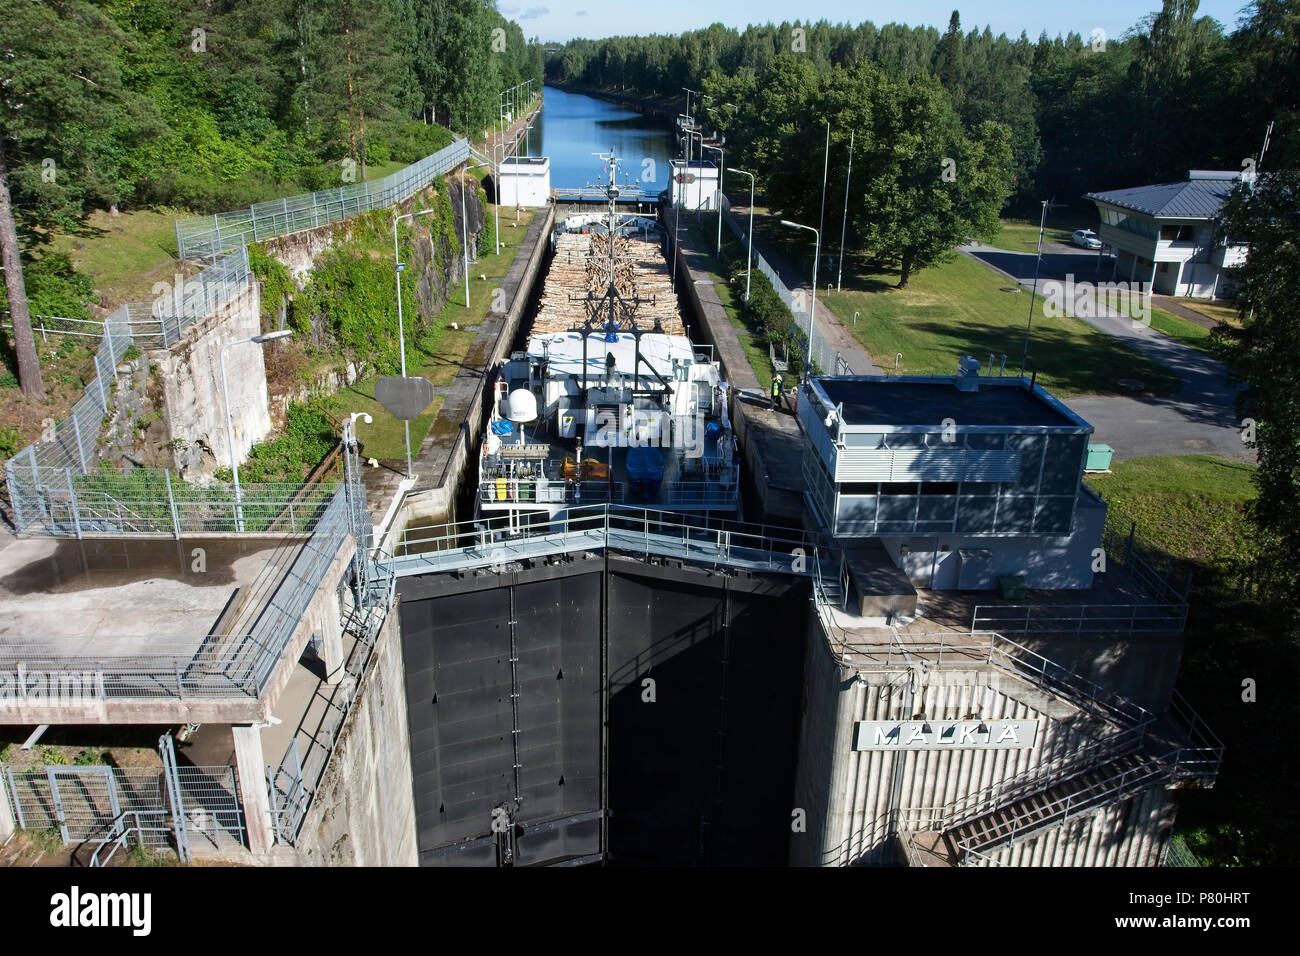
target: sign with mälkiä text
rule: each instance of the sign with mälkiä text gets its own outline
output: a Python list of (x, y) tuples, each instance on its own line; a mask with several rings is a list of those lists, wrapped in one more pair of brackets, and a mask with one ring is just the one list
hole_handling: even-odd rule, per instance
[(1026, 749), (1034, 746), (1038, 725), (1037, 720), (964, 720), (960, 721), (927, 720), (857, 721), (854, 750), (959, 749)]

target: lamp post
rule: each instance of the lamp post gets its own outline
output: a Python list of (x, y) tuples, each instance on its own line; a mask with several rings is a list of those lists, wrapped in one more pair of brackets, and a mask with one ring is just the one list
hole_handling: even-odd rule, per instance
[(1027, 357), (1035, 298), (1041, 263), (1043, 237), (1045, 230), (1045, 219), (1048, 209), (1057, 205), (1051, 200), (1041, 201), (1040, 230), (1038, 239), (1034, 281), (1031, 291), (1028, 316), (1020, 370), (1020, 374), (1022, 378), (1027, 362)]
[(252, 343), (262, 344), (266, 342), (293, 336), (293, 330), (286, 329), (270, 333), (256, 335), (224, 344), (219, 351), (219, 363), (221, 375), (223, 403), (225, 411), (226, 427), (236, 501), (236, 531), (243, 532), (242, 501), (238, 468), (238, 455), (235, 447), (232, 418), (228, 394), (227, 380), (224, 359), (226, 350), (237, 345)]
[(750, 292), (750, 285), (752, 262), (753, 212), (754, 196), (754, 174), (741, 170), (732, 168), (731, 172), (749, 177), (751, 185), (750, 192), (748, 238), (747, 261), (747, 273), (745, 297), (745, 301), (749, 302)]
[(848, 204), (849, 200), (849, 187), (851, 176), (855, 131), (851, 130), (851, 134), (846, 177), (845, 197), (840, 249), (836, 289), (840, 292), (842, 279), (843, 263), (845, 256), (845, 246)]
[[(401, 355), (401, 374), (404, 379), (407, 375), (405, 358), (404, 331), (400, 276), (406, 265), (400, 261), (397, 232), (398, 223), (403, 219), (412, 219), (434, 213), (435, 210), (430, 209), (396, 216), (393, 223), (394, 252), (398, 319), (399, 323), (399, 348)], [(414, 478), (413, 474), (409, 434), (409, 421), (403, 421), (407, 468), (407, 478)]]
[(816, 240), (812, 289), (812, 301), (810, 313), (810, 321), (808, 333), (807, 358), (805, 364), (804, 375), (806, 381), (808, 374), (808, 367), (811, 363), (811, 354), (815, 316), (815, 311), (817, 284), (817, 267), (819, 263), (820, 249), (820, 231), (813, 227), (786, 220), (781, 220), (781, 224), (787, 227), (808, 230), (814, 232)]
[[(468, 235), (465, 196), (465, 187), (462, 175), (462, 211), (463, 245), (465, 276), (465, 285), (466, 307), (468, 311), (470, 304), (469, 294), (468, 245)], [(488, 163), (481, 163), (466, 167), (465, 172), (491, 165)]]

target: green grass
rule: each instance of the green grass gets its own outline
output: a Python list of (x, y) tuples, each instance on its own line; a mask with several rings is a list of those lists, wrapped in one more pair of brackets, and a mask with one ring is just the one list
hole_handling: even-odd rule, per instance
[(57, 234), (51, 237), (50, 249), (68, 254), (76, 271), (93, 277), (96, 290), (112, 306), (127, 301), (149, 301), (154, 298), (153, 285), (157, 282), (174, 283), (177, 269), (177, 247), (173, 222), (177, 215), (185, 215), (172, 210), (140, 210), (122, 213), (114, 217), (103, 211), (93, 212), (77, 235)]
[(1245, 516), (1245, 504), (1257, 495), (1252, 479), (1255, 466), (1204, 455), (1175, 457), (1141, 458), (1113, 464), (1111, 475), (1089, 475), (1087, 481), (1111, 503), (1107, 518), (1114, 529), (1127, 536), (1130, 521), (1137, 520), (1144, 547), (1164, 552), (1178, 560), (1200, 565), (1227, 565), (1248, 555), (1253, 534)]
[(682, 227), (689, 233), (693, 245), (701, 251), (706, 273), (714, 282), (714, 288), (730, 322), (737, 331), (739, 341), (760, 386), (766, 392), (770, 390), (773, 373), (766, 341), (756, 330), (750, 330), (740, 316), (740, 306), (725, 277), (731, 262), (743, 266), (745, 262), (745, 249), (723, 224), (722, 261), (710, 251), (717, 248), (716, 222), (711, 224), (705, 219), (700, 223), (690, 222)]
[(1241, 318), (1235, 306), (1192, 300), (1182, 299), (1179, 303), (1209, 318), (1231, 326), (1237, 327), (1241, 326)]
[[(413, 342), (408, 338), (408, 375), (426, 377), (436, 386), (449, 385), (467, 362), (478, 366), (478, 356), (472, 353), (479, 326), (486, 316), (492, 303), (493, 293), (510, 267), (534, 214), (533, 210), (524, 210), (517, 228), (506, 228), (503, 208), (502, 249), (500, 253), (488, 253), (470, 264), (470, 309), (465, 308), (463, 280), (451, 290), (451, 297), (437, 318), (434, 328)], [(404, 425), (373, 399), (374, 378), (355, 384), (331, 397), (330, 406), (335, 413), (368, 412), (374, 418), (371, 425), (357, 424), (357, 434), (365, 456), (380, 459), (405, 459)], [(420, 446), (442, 409), (445, 397), (436, 395), (434, 401), (422, 414), (410, 422), (412, 456), (418, 455)], [(489, 276), (485, 283), (477, 278), (480, 274)], [(486, 209), (490, 218), (494, 208), (489, 204)]]
[[(907, 374), (954, 375), (960, 357), (968, 353), (984, 363), (991, 352), (999, 363), (1003, 353), (1013, 375), (1020, 367), (1029, 303), (1026, 293), (1001, 291), (1012, 284), (972, 259), (959, 255), (952, 261), (914, 273), (907, 289), (896, 289), (897, 271), (874, 271), (859, 259), (846, 272), (844, 292), (823, 293), (823, 298), (883, 368), (893, 368), (895, 353), (902, 352), (901, 370)], [(1045, 316), (1040, 304), (1035, 306), (1026, 374), (1037, 371), (1039, 383), (1061, 397), (1120, 393), (1115, 381), (1129, 377), (1144, 381), (1148, 392), (1165, 395), (1178, 389), (1177, 375), (1076, 318)], [(861, 312), (855, 328), (849, 319), (854, 312)]]
[(1156, 330), (1184, 344), (1200, 350), (1217, 358), (1217, 352), (1212, 346), (1210, 330), (1182, 317), (1154, 308), (1151, 311), (1151, 326)]
[[(366, 412), (372, 416), (373, 422), (370, 426), (359, 420), (356, 425), (356, 435), (362, 447), (362, 456), (380, 459), (405, 459), (405, 444), (403, 422), (394, 417), (375, 400), (373, 395), (375, 380), (372, 379), (349, 387), (331, 397), (331, 406), (343, 413)], [(439, 394), (422, 414), (410, 422), (412, 456), (418, 456), (421, 444), (446, 398)]]
[[(1036, 252), (1039, 235), (1039, 223), (1025, 220), (1003, 220), (999, 234), (987, 244), (1003, 250), (1018, 252)], [(1080, 228), (1089, 228), (1085, 223), (1073, 224), (1067, 225), (1049, 224), (1043, 233), (1044, 244), (1054, 241), (1069, 244), (1074, 230)]]

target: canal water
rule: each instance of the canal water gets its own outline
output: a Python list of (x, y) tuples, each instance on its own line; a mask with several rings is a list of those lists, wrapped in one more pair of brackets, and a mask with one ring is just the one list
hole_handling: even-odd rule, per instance
[(528, 136), (527, 150), (520, 150), (525, 155), (550, 157), (552, 187), (576, 187), (601, 182), (603, 164), (596, 154), (607, 153), (613, 148), (630, 183), (640, 178), (642, 187), (652, 196), (667, 188), (669, 175), (667, 162), (678, 154), (671, 126), (666, 117), (547, 86), (544, 90), (544, 106)]

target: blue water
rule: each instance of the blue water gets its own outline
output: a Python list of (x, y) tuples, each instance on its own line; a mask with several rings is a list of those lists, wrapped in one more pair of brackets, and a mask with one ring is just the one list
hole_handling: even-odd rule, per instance
[(528, 136), (528, 147), (525, 151), (521, 139), (521, 155), (549, 156), (552, 187), (569, 188), (604, 183), (607, 175), (597, 154), (614, 150), (620, 162), (620, 183), (640, 181), (641, 186), (653, 197), (668, 186), (668, 159), (677, 154), (671, 128), (663, 117), (655, 114), (642, 114), (615, 104), (546, 86), (544, 90), (544, 107)]

